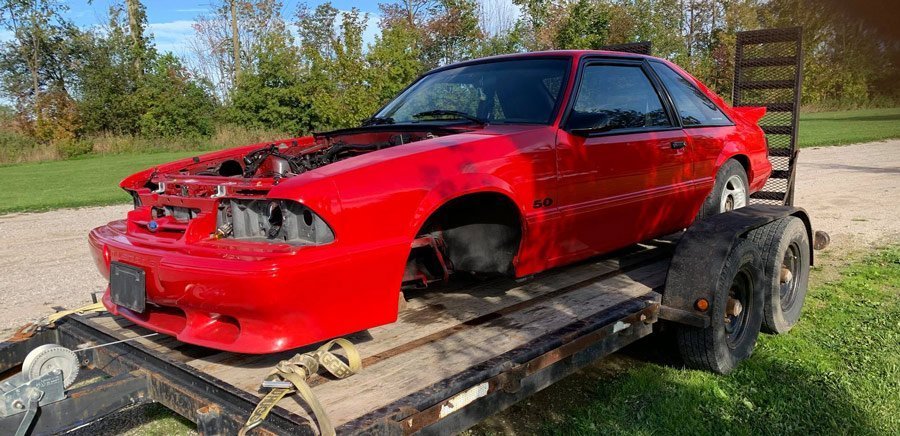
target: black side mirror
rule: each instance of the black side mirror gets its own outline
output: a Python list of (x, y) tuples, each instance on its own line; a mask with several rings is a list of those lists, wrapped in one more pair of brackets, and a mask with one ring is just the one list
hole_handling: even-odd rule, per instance
[(610, 117), (604, 113), (580, 113), (578, 117), (577, 121), (573, 123), (576, 127), (569, 129), (570, 133), (579, 136), (589, 136), (590, 134), (603, 132), (611, 130)]

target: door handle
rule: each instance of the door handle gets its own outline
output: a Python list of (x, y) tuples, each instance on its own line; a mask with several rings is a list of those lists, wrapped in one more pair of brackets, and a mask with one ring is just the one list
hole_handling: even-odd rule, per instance
[(686, 142), (684, 141), (672, 141), (670, 145), (672, 149), (677, 150), (686, 147)]

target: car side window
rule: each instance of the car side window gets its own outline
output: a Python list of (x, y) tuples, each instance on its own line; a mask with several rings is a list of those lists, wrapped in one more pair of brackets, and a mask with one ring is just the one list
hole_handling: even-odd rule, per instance
[(649, 79), (640, 66), (618, 65), (587, 65), (584, 69), (575, 101), (567, 123), (568, 129), (592, 129), (598, 131), (610, 131), (659, 127), (668, 127), (672, 125), (664, 109), (658, 94)]
[(718, 126), (731, 125), (732, 123), (711, 100), (684, 77), (665, 64), (658, 62), (650, 62), (653, 69), (658, 75), (674, 101), (677, 110), (685, 127), (710, 126)]

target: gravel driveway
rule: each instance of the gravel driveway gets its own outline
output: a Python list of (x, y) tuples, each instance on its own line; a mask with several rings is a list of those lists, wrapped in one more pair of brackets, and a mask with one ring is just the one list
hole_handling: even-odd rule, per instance
[[(0, 215), (0, 302), (0, 335), (4, 337), (24, 323), (55, 311), (54, 307), (73, 308), (90, 302), (90, 293), (101, 291), (106, 283), (97, 272), (88, 251), (86, 236), (90, 229), (116, 219), (123, 218), (130, 205), (53, 211), (44, 213)], [(832, 244), (829, 250), (847, 252), (900, 240), (900, 139), (886, 142), (803, 150), (800, 155), (799, 176), (797, 184), (797, 204), (809, 210), (816, 228), (830, 232)]]

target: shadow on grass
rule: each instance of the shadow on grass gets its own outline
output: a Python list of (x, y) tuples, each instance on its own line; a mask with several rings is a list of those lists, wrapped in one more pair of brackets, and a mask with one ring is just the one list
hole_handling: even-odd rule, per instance
[(671, 342), (662, 335), (646, 338), (613, 356), (571, 376), (500, 415), (489, 419), (473, 430), (473, 434), (727, 434), (875, 434), (864, 411), (850, 401), (850, 392), (826, 373), (815, 372), (801, 365), (761, 356), (752, 358), (728, 376), (718, 376), (698, 371), (685, 371), (673, 357)]

